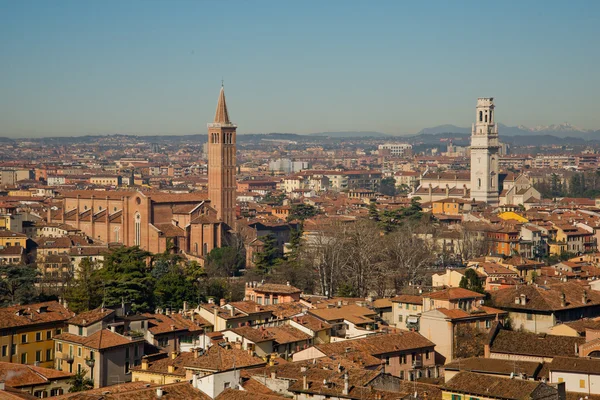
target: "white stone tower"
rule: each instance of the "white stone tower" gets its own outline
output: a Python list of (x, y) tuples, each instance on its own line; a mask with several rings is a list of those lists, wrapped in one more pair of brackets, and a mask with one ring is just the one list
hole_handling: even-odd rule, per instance
[(472, 126), (471, 149), (471, 193), (470, 197), (477, 201), (483, 201), (493, 206), (497, 206), (499, 201), (498, 161), (499, 155), (498, 126), (494, 122), (494, 105), (493, 98), (478, 98), (476, 109), (476, 121)]

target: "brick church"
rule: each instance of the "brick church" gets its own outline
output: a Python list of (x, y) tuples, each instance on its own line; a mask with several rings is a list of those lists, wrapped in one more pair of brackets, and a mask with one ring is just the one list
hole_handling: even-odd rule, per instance
[(214, 248), (221, 247), (224, 233), (236, 226), (235, 204), (236, 196), (236, 126), (230, 121), (223, 86), (220, 92), (214, 122), (208, 125), (208, 193), (200, 192), (181, 194), (170, 194), (158, 192), (124, 191), (106, 191), (82, 190), (63, 193), (62, 204), (57, 211), (49, 212), (48, 222), (65, 223), (78, 229), (93, 239), (108, 243), (121, 244), (127, 246), (138, 246), (153, 253), (160, 253), (170, 247), (192, 259), (202, 262), (204, 257)]

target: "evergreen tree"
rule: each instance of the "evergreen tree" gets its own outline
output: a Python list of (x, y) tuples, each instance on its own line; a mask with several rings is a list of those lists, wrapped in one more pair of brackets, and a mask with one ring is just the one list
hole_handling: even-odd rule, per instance
[(69, 384), (72, 386), (68, 389), (70, 393), (79, 392), (93, 389), (94, 383), (92, 379), (85, 376), (87, 373), (87, 369), (83, 369), (76, 373), (69, 379)]
[(237, 248), (229, 246), (223, 246), (225, 247), (215, 248), (207, 255), (206, 262), (207, 267), (206, 268), (207, 273), (211, 276), (218, 277), (228, 277), (237, 275), (244, 266), (245, 264), (245, 257)]
[(0, 298), (3, 305), (16, 304), (25, 304), (34, 301), (36, 293), (35, 286), (39, 273), (36, 267), (32, 265), (25, 266), (8, 264), (0, 266)]
[(153, 294), (154, 280), (149, 272), (146, 260), (151, 254), (137, 247), (124, 247), (114, 250), (106, 259), (103, 268), (97, 271), (98, 277), (102, 280), (104, 288), (104, 301), (107, 306), (118, 305), (123, 301), (127, 303), (131, 303), (133, 312), (150, 310), (153, 306)]
[(369, 219), (374, 220), (372, 221), (378, 222), (380, 221), (379, 210), (378, 212), (377, 206), (375, 201), (371, 201), (369, 204), (368, 211)]
[(395, 196), (396, 194), (396, 182), (394, 178), (393, 177), (389, 177), (381, 180), (380, 185), (379, 192), (385, 195), (390, 196)]
[(70, 308), (73, 312), (78, 313), (96, 308), (101, 305), (102, 299), (102, 283), (96, 273), (94, 273), (98, 266), (87, 257), (81, 261), (77, 275), (65, 293), (65, 298)]
[(318, 214), (318, 210), (314, 206), (301, 203), (302, 204), (294, 204), (291, 208), (290, 214), (288, 217), (288, 221), (297, 220), (304, 221), (305, 219), (310, 218)]
[(161, 307), (168, 307), (174, 309), (179, 309), (183, 307), (183, 301), (194, 301), (196, 298), (196, 291), (193, 282), (186, 278), (180, 266), (176, 265), (169, 268), (168, 272), (164, 274), (156, 281), (154, 292), (157, 305)]
[(255, 266), (262, 274), (267, 275), (271, 273), (273, 268), (276, 264), (279, 257), (279, 252), (276, 243), (276, 239), (274, 235), (271, 234), (264, 236), (263, 235), (260, 239), (264, 244), (262, 251), (257, 253), (255, 257)]
[(482, 284), (481, 280), (474, 269), (469, 268), (465, 272), (463, 277), (459, 283), (459, 287), (480, 293), (484, 293), (485, 291)]

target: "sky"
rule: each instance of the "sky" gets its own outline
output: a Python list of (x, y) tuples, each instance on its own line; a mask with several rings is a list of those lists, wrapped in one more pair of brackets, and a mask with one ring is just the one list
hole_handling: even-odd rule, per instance
[(291, 1), (113, 0), (93, 1), (0, 0), (0, 136), (19, 137), (65, 136), (92, 134), (194, 134), (206, 132), (206, 123), (212, 122), (221, 83), (224, 79), (229, 112), (240, 133), (362, 131), (377, 131), (393, 134), (413, 134), (426, 127), (447, 124), (470, 126), (475, 117), (476, 97), (495, 97), (497, 121), (505, 124), (532, 126), (566, 122), (587, 129), (600, 129), (600, 0), (454, 1), (357, 1), (347, 0)]

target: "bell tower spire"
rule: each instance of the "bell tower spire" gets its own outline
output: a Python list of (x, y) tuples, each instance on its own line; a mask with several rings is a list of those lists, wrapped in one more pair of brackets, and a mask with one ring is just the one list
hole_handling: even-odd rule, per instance
[(223, 84), (218, 99), (214, 122), (208, 124), (208, 175), (209, 197), (212, 206), (217, 212), (217, 217), (230, 227), (234, 228), (235, 220), (236, 176), (236, 132), (237, 126), (230, 121), (226, 102)]

